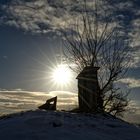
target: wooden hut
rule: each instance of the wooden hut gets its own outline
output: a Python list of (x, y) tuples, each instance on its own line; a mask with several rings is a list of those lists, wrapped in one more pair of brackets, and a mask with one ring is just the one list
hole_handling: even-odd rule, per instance
[(97, 76), (97, 72), (99, 68), (100, 67), (93, 67), (87, 66), (89, 67), (85, 67), (82, 72), (78, 75), (76, 79), (78, 79), (78, 95), (79, 107), (80, 111), (89, 112), (93, 111), (93, 112), (97, 110), (97, 100), (98, 100), (97, 98), (99, 90), (99, 86)]

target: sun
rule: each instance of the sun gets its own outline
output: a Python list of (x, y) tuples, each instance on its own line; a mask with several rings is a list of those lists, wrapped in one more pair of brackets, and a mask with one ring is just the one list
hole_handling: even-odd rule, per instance
[(53, 70), (52, 77), (54, 82), (58, 85), (65, 85), (70, 84), (71, 77), (72, 75), (70, 70), (67, 65), (61, 64), (59, 65)]

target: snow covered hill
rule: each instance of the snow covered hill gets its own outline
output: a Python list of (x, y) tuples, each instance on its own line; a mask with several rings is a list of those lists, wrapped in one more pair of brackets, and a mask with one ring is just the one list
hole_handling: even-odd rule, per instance
[(121, 120), (117, 119), (114, 118), (109, 115), (103, 115), (83, 114), (79, 114), (67, 112), (53, 111), (46, 111), (37, 110), (33, 111), (29, 111), (15, 114), (7, 116), (8, 117), (1, 117), (0, 122), (0, 140), (140, 140), (140, 128), (137, 127), (127, 123)]

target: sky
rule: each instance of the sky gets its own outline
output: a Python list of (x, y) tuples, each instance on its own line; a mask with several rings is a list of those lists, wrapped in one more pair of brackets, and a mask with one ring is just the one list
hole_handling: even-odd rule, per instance
[(2, 89), (17, 89), (17, 88), (35, 91), (46, 91), (55, 90), (56, 88), (57, 87), (52, 87), (55, 89), (46, 90), (50, 88), (49, 82), (52, 80), (50, 76), (52, 70), (55, 66), (56, 65), (61, 63), (60, 55), (61, 51), (60, 50), (62, 45), (61, 41), (56, 38), (57, 39), (51, 39), (44, 35), (43, 36), (39, 35), (34, 35), (28, 34), (16, 29), (10, 27), (2, 26), (0, 28), (1, 47), (0, 48), (0, 68), (1, 66), (0, 75), (1, 79), (0, 84)]
[[(73, 74), (71, 80), (71, 84), (67, 86), (61, 87), (53, 83), (51, 75), (53, 70), (56, 65), (61, 63), (64, 61), (62, 57), (62, 38), (59, 31), (66, 31), (67, 24), (65, 23), (73, 22), (76, 17), (80, 14), (82, 8), (80, 0), (0, 0), (0, 87), (1, 91), (5, 90), (7, 91), (24, 90), (22, 91), (47, 92), (61, 90), (73, 92), (77, 92), (77, 82), (75, 78), (77, 74)], [(139, 29), (140, 23), (140, 0), (113, 0), (111, 1), (107, 0), (108, 10), (112, 15), (116, 17), (115, 20), (121, 27), (125, 29), (132, 39), (130, 43), (132, 48), (132, 54), (133, 58), (131, 66), (127, 74), (127, 77), (121, 80), (121, 87), (126, 87), (131, 90), (131, 94), (128, 96), (131, 100), (131, 107), (137, 110), (137, 116), (140, 116), (140, 112), (138, 111), (140, 108), (140, 33)], [(89, 5), (93, 1), (89, 0)]]

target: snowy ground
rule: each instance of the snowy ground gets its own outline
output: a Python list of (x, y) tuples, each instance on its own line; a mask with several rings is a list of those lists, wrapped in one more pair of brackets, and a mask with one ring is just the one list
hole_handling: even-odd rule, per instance
[(109, 116), (94, 115), (88, 114), (79, 114), (73, 113), (63, 112), (43, 111), (38, 110), (34, 111), (29, 111), (21, 113), (11, 115), (0, 119), (0, 140), (140, 140), (140, 128), (134, 126), (122, 121), (118, 119), (114, 119), (113, 117)]

